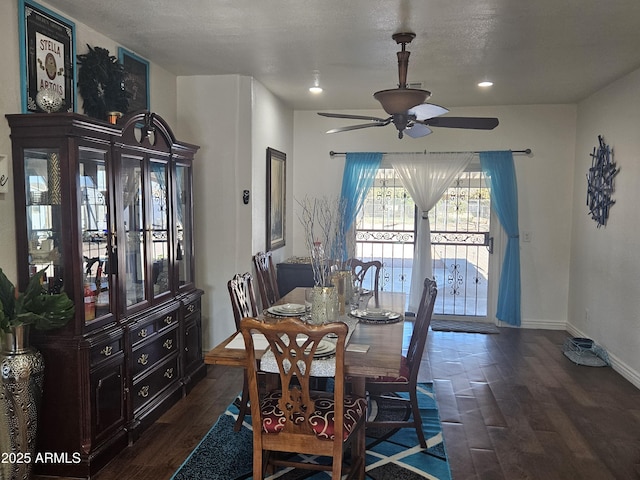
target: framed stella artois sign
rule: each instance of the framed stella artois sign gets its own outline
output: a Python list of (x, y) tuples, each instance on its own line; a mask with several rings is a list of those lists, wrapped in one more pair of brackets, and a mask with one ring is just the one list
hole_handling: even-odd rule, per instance
[(75, 24), (70, 21), (30, 0), (19, 0), (21, 78), (22, 112), (40, 112), (47, 111), (74, 112), (76, 102), (75, 79)]

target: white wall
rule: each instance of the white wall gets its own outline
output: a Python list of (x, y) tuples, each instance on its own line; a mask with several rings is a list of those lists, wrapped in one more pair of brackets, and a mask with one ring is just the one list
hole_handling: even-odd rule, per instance
[[(640, 388), (640, 294), (640, 226), (638, 210), (640, 203), (640, 163), (637, 156), (640, 151), (640, 69), (607, 87), (579, 104), (576, 143), (576, 167), (574, 172), (573, 221), (571, 248), (569, 305), (568, 321), (573, 334), (592, 338), (607, 350), (616, 368)], [(592, 159), (590, 155), (598, 144), (598, 135), (602, 135), (606, 143), (613, 148), (613, 158), (620, 170), (615, 179), (615, 190), (612, 196), (616, 203), (611, 208), (607, 225), (601, 228), (590, 218), (586, 204), (586, 175)]]
[(4, 115), (20, 111), (20, 91), (18, 25), (18, 14), (17, 1), (1, 1), (0, 7), (0, 42), (3, 46), (0, 50), (0, 64), (6, 66), (0, 70), (0, 116), (0, 155), (7, 155), (8, 171), (11, 178), (8, 184), (8, 193), (0, 193), (0, 257), (0, 266), (8, 277), (15, 283), (17, 279), (16, 268), (15, 229), (15, 217), (13, 197), (13, 184), (11, 160), (11, 150), (10, 131)]
[(246, 271), (247, 263), (245, 259), (250, 258), (252, 230), (250, 207), (242, 204), (241, 193), (251, 176), (251, 127), (251, 80), (248, 76), (227, 75), (223, 76), (195, 76), (178, 78), (178, 137), (201, 146), (194, 164), (194, 232), (196, 263), (196, 285), (206, 292), (202, 302), (203, 322), (203, 341), (205, 349), (222, 340), (236, 328), (230, 308), (226, 281), (239, 271)]
[(293, 197), (294, 172), (297, 162), (293, 150), (293, 111), (285, 106), (282, 102), (258, 82), (253, 80), (254, 101), (252, 123), (253, 166), (252, 185), (252, 196), (253, 228), (252, 249), (253, 253), (266, 250), (266, 230), (265, 226), (266, 212), (266, 150), (268, 146), (286, 154), (286, 199), (285, 246), (273, 251), (274, 263), (287, 259), (293, 250), (293, 231), (291, 227), (293, 223), (293, 209), (290, 201)]
[[(196, 284), (206, 292), (203, 298), (203, 344), (206, 351), (235, 331), (235, 326), (226, 283), (235, 274), (252, 270), (252, 257), (258, 250), (265, 250), (265, 190), (266, 148), (270, 146), (287, 153), (287, 187), (292, 188), (293, 165), (292, 150), (292, 112), (259, 83), (248, 77), (231, 75), (210, 77), (178, 77), (178, 137), (201, 146), (194, 165), (194, 198), (196, 270)], [(291, 234), (288, 230), (285, 248), (275, 251), (276, 260), (284, 258), (291, 249)], [(250, 205), (243, 205), (242, 193), (245, 188), (251, 191)], [(290, 224), (292, 212), (288, 207), (287, 220)]]
[[(515, 155), (515, 162), (519, 193), (520, 230), (531, 232), (531, 243), (521, 243), (522, 285), (522, 323), (524, 328), (564, 328), (567, 316), (568, 276), (576, 109), (572, 104), (551, 106), (473, 107), (452, 110), (451, 116), (498, 116), (501, 124), (491, 132), (436, 128), (431, 135), (418, 139), (406, 138), (399, 140), (393, 126), (371, 128), (328, 135), (324, 132), (329, 128), (349, 124), (349, 120), (331, 119), (318, 116), (315, 112), (295, 111), (294, 120), (296, 169), (294, 173), (294, 197), (338, 195), (340, 191), (344, 157), (329, 157), (329, 151), (447, 151), (523, 149), (533, 149), (533, 157)], [(300, 221), (294, 221), (294, 255), (306, 255)], [(358, 114), (379, 116), (381, 111), (350, 111)]]

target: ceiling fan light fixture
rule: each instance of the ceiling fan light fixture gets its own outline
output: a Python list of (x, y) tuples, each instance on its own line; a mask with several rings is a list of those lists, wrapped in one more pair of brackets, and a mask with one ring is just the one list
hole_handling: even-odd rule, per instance
[(429, 98), (431, 94), (429, 91), (417, 89), (398, 88), (379, 91), (374, 94), (374, 98), (379, 101), (386, 112), (391, 115), (400, 114), (404, 114), (412, 108), (425, 102)]

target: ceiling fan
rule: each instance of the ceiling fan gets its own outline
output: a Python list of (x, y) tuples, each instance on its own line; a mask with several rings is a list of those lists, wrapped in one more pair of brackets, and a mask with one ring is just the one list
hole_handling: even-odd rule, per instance
[(406, 51), (406, 44), (410, 43), (415, 37), (415, 33), (396, 33), (392, 37), (403, 49), (397, 53), (398, 60), (399, 82), (398, 88), (378, 91), (372, 96), (381, 103), (383, 108), (390, 116), (386, 118), (358, 115), (318, 112), (320, 116), (359, 120), (365, 120), (369, 123), (353, 125), (331, 129), (326, 133), (334, 133), (360, 129), (364, 128), (385, 126), (393, 123), (398, 131), (398, 137), (403, 138), (404, 133), (413, 138), (424, 137), (433, 131), (428, 127), (440, 127), (470, 129), (490, 130), (496, 127), (499, 122), (497, 118), (482, 117), (450, 117), (434, 118), (449, 112), (446, 108), (434, 104), (424, 103), (430, 96), (431, 92), (421, 89), (407, 88), (407, 71), (410, 52)]

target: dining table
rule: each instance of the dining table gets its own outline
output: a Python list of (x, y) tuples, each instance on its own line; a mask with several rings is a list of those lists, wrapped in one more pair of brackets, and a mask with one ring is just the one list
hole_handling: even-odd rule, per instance
[[(350, 377), (354, 393), (365, 396), (365, 378), (384, 376), (397, 376), (401, 365), (404, 330), (404, 310), (406, 298), (405, 294), (393, 292), (380, 292), (378, 309), (399, 314), (399, 318), (391, 322), (365, 321), (354, 321), (349, 305), (345, 305), (345, 312), (339, 314), (336, 320), (347, 321), (354, 325), (347, 344), (345, 354), (345, 375)], [(204, 359), (205, 364), (246, 367), (247, 357), (241, 333), (237, 332), (228, 337), (205, 354)], [(297, 287), (280, 299), (275, 305), (285, 305), (290, 304), (305, 305), (305, 287)], [(271, 316), (266, 309), (260, 317), (265, 321), (277, 321), (277, 317)], [(256, 355), (259, 359), (265, 352), (266, 346), (260, 348), (256, 345)]]

